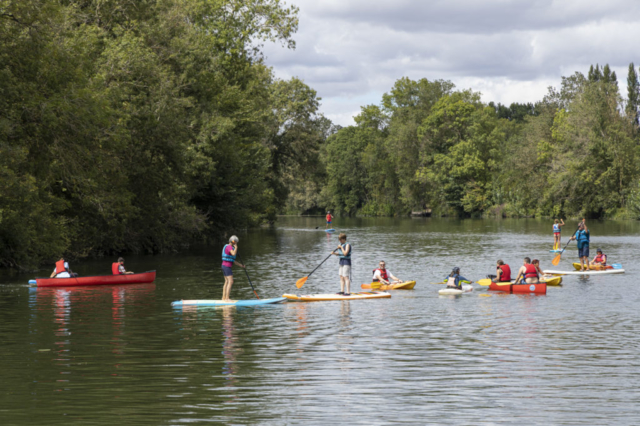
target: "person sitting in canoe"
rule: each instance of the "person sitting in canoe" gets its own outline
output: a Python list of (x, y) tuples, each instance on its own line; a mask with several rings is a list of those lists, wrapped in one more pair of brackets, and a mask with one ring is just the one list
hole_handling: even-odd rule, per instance
[(330, 212), (331, 211), (327, 211), (326, 220), (326, 229), (330, 229), (331, 227), (333, 217)]
[(246, 266), (236, 261), (239, 240), (237, 236), (234, 235), (229, 238), (229, 244), (224, 245), (222, 252), (222, 269), (225, 280), (223, 288), (222, 301), (225, 302), (230, 302), (230, 291), (234, 281), (233, 276), (232, 267), (234, 264), (245, 269)]
[(590, 266), (601, 267), (606, 267), (607, 260), (607, 256), (604, 254), (600, 248), (597, 249), (597, 254), (592, 261), (588, 262)]
[(112, 274), (115, 275), (123, 275), (134, 274), (134, 272), (128, 271), (126, 271), (124, 264), (124, 259), (125, 258), (119, 257), (117, 262), (112, 264)]
[(346, 243), (347, 237), (345, 233), (339, 233), (339, 244), (337, 248), (331, 253), (340, 257), (339, 265), (340, 287), (340, 291), (338, 295), (350, 296), (350, 283), (351, 261), (352, 248), (350, 244)]
[(571, 237), (571, 240), (576, 240), (578, 249), (578, 254), (580, 259), (581, 269), (583, 271), (587, 271), (589, 268), (589, 251), (590, 233), (586, 225), (586, 220), (583, 218), (574, 236)]
[(460, 275), (460, 267), (454, 267), (449, 275), (444, 279), (447, 283), (447, 288), (451, 288), (455, 289), (462, 290), (462, 281), (470, 283), (473, 282), (464, 277)]
[(504, 263), (500, 258), (497, 262), (496, 276), (491, 276), (492, 282), (511, 282), (511, 273), (509, 265)]
[(383, 284), (388, 285), (393, 282), (400, 283), (404, 281), (394, 276), (389, 270), (385, 269), (385, 265), (386, 265), (384, 261), (380, 261), (379, 268), (373, 270), (373, 275), (372, 282), (380, 282)]
[(561, 243), (561, 227), (565, 225), (563, 219), (557, 220), (559, 219), (555, 219), (554, 222), (553, 226), (554, 240), (554, 245), (553, 249), (557, 251), (560, 247)]
[(516, 284), (526, 283), (530, 283), (535, 284), (539, 283), (539, 275), (537, 270), (535, 266), (531, 264), (531, 260), (528, 256), (524, 258), (523, 266), (519, 268), (518, 274), (515, 280)]
[(50, 277), (51, 278), (64, 278), (77, 277), (78, 275), (77, 273), (73, 273), (70, 269), (68, 262), (62, 258), (56, 262), (55, 267)]

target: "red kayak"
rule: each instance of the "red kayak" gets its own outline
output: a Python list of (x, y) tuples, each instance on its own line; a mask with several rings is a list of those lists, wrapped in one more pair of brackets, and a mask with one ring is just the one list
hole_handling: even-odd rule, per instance
[(156, 276), (156, 270), (142, 273), (123, 275), (108, 275), (67, 278), (36, 278), (36, 283), (38, 287), (57, 287), (80, 286), (108, 285), (131, 284), (150, 283), (154, 281)]
[(521, 284), (499, 285), (503, 283), (496, 283), (492, 282), (489, 286), (489, 290), (501, 291), (506, 292), (515, 293), (538, 294), (546, 294), (547, 290), (547, 283), (527, 284)]

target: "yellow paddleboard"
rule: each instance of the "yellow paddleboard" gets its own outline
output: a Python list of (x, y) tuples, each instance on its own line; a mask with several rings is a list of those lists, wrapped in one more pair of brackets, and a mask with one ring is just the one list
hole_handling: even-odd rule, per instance
[(283, 297), (291, 301), (301, 301), (305, 302), (320, 301), (336, 301), (370, 299), (390, 298), (391, 294), (384, 292), (372, 291), (374, 292), (364, 292), (352, 293), (348, 296), (335, 294), (336, 293), (322, 294), (299, 295), (291, 294), (284, 294)]

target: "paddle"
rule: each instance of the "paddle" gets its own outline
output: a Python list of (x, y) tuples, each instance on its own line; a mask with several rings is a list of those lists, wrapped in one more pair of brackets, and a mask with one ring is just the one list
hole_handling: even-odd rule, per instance
[(580, 226), (577, 227), (572, 236), (569, 240), (568, 242), (560, 253), (556, 255), (552, 261), (553, 266), (557, 266), (559, 263), (560, 262), (562, 253), (566, 250), (567, 247), (570, 243), (572, 239), (580, 228)]
[[(483, 279), (476, 281), (476, 283), (482, 286), (490, 286), (492, 282), (492, 280), (488, 278), (484, 279)], [(494, 284), (498, 285), (499, 286), (510, 285), (514, 283), (509, 282), (495, 282)]]
[[(253, 291), (257, 299), (260, 299), (255, 290), (250, 279), (248, 272), (245, 264), (245, 268), (243, 268), (246, 274)], [(238, 254), (238, 259), (244, 264), (241, 259), (239, 255)]]
[(312, 273), (316, 271), (320, 266), (334, 254), (337, 249), (333, 250), (330, 255), (326, 258), (312, 271), (306, 276), (296, 281), (296, 286), (298, 289), (302, 287)]

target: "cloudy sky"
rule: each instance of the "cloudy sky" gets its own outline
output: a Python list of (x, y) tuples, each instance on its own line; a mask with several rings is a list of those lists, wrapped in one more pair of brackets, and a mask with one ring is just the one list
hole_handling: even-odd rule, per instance
[(350, 125), (362, 105), (379, 104), (383, 93), (388, 92), (396, 80), (404, 76), (416, 80), (421, 78), (450, 80), (460, 89), (470, 89), (481, 92), (484, 102), (534, 102), (543, 98), (548, 86), (559, 86), (561, 76), (568, 76), (576, 71), (587, 72), (590, 64), (609, 64), (617, 73), (622, 95), (626, 96), (627, 67), (631, 61), (640, 66), (640, 0), (302, 0), (286, 0), (299, 7), (299, 29), (295, 37), (297, 48), (290, 51), (278, 45), (266, 46), (267, 61), (279, 78), (300, 77), (322, 97), (322, 112), (336, 124)]

